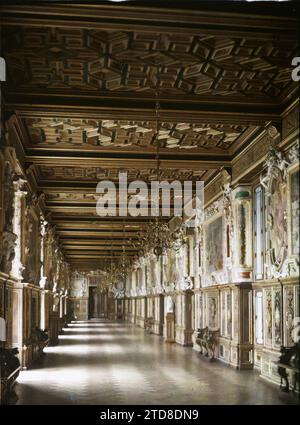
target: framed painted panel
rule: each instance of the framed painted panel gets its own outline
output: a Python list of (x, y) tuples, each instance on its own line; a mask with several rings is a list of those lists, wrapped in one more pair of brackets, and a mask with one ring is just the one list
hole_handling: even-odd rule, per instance
[(223, 243), (224, 237), (223, 233), (224, 227), (223, 220), (223, 216), (219, 215), (204, 226), (204, 266), (205, 280), (208, 284), (221, 283), (224, 266), (224, 252)]

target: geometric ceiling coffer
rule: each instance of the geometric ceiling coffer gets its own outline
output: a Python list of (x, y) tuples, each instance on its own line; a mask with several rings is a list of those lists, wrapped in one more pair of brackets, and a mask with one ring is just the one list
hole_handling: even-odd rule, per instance
[(27, 118), (25, 121), (30, 137), (31, 143), (35, 145), (57, 145), (61, 147), (70, 145), (77, 146), (84, 145), (91, 146), (116, 147), (125, 148), (129, 146), (144, 147), (156, 146), (158, 140), (161, 148), (173, 149), (218, 148), (222, 150), (226, 150), (243, 134), (247, 127), (239, 125), (226, 125), (224, 124), (214, 125), (202, 123), (189, 123), (181, 122), (177, 123), (169, 122), (161, 122), (158, 136), (156, 133), (156, 121), (95, 120), (87, 119), (37, 118)]
[(291, 60), (296, 55), (297, 41), (288, 43), (275, 39), (264, 39), (261, 34), (254, 38), (247, 38), (241, 35), (227, 37), (215, 35), (201, 34), (197, 31), (193, 34), (169, 33), (152, 33), (140, 31), (102, 31), (77, 28), (4, 26), (3, 33), (5, 37), (3, 55), (7, 61), (10, 85), (9, 89), (24, 88), (28, 90), (43, 89), (43, 93), (60, 90), (102, 94), (106, 92), (123, 93), (129, 92), (134, 93), (153, 92), (153, 76), (157, 65), (161, 66), (160, 85), (160, 92), (174, 97), (180, 94), (195, 96), (225, 97), (229, 95), (244, 99), (248, 97), (269, 99), (278, 96), (290, 84), (296, 84), (291, 81)]

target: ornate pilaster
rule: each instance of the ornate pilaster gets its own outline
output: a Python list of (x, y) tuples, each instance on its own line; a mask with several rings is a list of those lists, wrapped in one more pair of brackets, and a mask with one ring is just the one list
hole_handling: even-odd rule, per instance
[(223, 228), (223, 252), (224, 272), (224, 276), (223, 283), (229, 283), (232, 281), (233, 249), (234, 243), (234, 239), (233, 235), (234, 231), (233, 199), (233, 191), (231, 185), (231, 176), (224, 168), (221, 173), (222, 175), (222, 204), (224, 225)]
[(235, 249), (233, 253), (233, 282), (251, 281), (252, 277), (252, 198), (251, 187), (245, 186), (236, 187), (233, 192), (234, 237), (234, 245)]
[(12, 265), (12, 270), (11, 272), (13, 276), (20, 281), (24, 280), (23, 274), (25, 267), (22, 261), (22, 237), (23, 233), (22, 224), (24, 212), (24, 203), (27, 193), (28, 192), (24, 191), (25, 180), (20, 178), (14, 182), (14, 191), (15, 189), (14, 206), (15, 206), (14, 211), (13, 228), (14, 232), (17, 236), (15, 244), (15, 254), (14, 259)]

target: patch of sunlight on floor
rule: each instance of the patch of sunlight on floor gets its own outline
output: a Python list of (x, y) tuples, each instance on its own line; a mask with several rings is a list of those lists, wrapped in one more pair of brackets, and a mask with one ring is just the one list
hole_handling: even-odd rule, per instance
[(149, 405), (154, 404), (172, 405), (179, 404), (297, 404), (292, 396), (278, 391), (278, 387), (264, 382), (255, 371), (238, 372), (220, 362), (209, 362), (193, 349), (175, 344), (167, 345), (161, 336), (148, 334), (142, 329), (129, 324), (99, 319), (86, 322), (72, 322), (60, 336), (58, 345), (46, 347), (44, 356), (33, 368), (20, 373), (15, 386), (15, 391), (18, 398), (17, 404), (93, 404), (100, 405), (145, 404)]

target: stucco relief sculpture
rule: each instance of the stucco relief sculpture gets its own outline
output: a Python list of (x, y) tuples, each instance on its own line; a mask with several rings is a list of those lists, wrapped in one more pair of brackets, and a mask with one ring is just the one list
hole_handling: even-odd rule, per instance
[(176, 257), (177, 257), (176, 253), (172, 250), (169, 250), (166, 257), (164, 258), (163, 269), (163, 281), (164, 279), (163, 286), (164, 290), (170, 292), (176, 289), (177, 284), (179, 281), (179, 271), (177, 267), (177, 261)]
[(188, 291), (193, 289), (193, 282), (190, 276), (184, 276), (184, 277), (180, 282), (180, 289), (183, 291)]
[(23, 277), (26, 282), (35, 283), (36, 277), (36, 251), (37, 247), (36, 240), (36, 235), (34, 227), (35, 226), (34, 219), (31, 212), (32, 204), (31, 200), (29, 196), (27, 196), (26, 201), (26, 209), (25, 213), (26, 221), (26, 236), (25, 241), (26, 244), (24, 250), (24, 258), (25, 266), (23, 274)]
[(265, 163), (267, 168), (265, 173), (261, 174), (260, 181), (265, 189), (266, 200), (267, 218), (266, 222), (267, 226), (267, 253), (268, 257), (267, 272), (268, 278), (286, 277), (289, 273), (289, 268), (287, 260), (288, 249), (287, 234), (287, 212), (286, 208), (287, 202), (287, 169), (290, 164), (286, 159), (283, 153), (271, 147), (270, 151)]
[(9, 274), (12, 268), (12, 264), (15, 257), (15, 249), (17, 236), (10, 232), (5, 231), (3, 234), (2, 247), (2, 252), (0, 260), (0, 265), (1, 269), (4, 273)]
[(12, 264), (15, 257), (15, 251), (17, 236), (13, 231), (13, 222), (15, 211), (15, 206), (14, 199), (15, 195), (14, 186), (15, 175), (13, 171), (9, 162), (6, 162), (5, 166), (4, 181), (4, 224), (2, 245), (0, 255), (0, 267), (3, 272), (7, 274), (10, 274), (12, 268)]
[(119, 283), (112, 286), (111, 291), (115, 299), (120, 299), (124, 298), (125, 294), (124, 286), (122, 282), (119, 282)]

